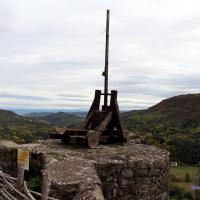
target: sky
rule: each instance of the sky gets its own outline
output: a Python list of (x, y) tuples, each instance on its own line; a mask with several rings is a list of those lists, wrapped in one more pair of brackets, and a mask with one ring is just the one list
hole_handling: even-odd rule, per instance
[(87, 110), (90, 106), (93, 99), (95, 89), (103, 89), (103, 80), (102, 73), (104, 68), (105, 31), (106, 9), (110, 9), (110, 46), (109, 69), (109, 90), (113, 89), (118, 90), (118, 102), (121, 110), (131, 110), (147, 108), (166, 98), (181, 94), (198, 93), (200, 89), (200, 0), (127, 0), (121, 1), (115, 0), (18, 0), (0, 0), (0, 108), (15, 108), (60, 109)]

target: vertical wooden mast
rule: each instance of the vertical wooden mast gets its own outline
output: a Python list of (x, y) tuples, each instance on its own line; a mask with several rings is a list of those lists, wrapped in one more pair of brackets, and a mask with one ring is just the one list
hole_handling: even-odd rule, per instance
[(104, 76), (105, 80), (104, 85), (104, 106), (106, 107), (108, 104), (108, 69), (109, 59), (108, 61), (109, 57), (109, 26), (110, 12), (111, 11), (107, 10), (106, 28), (106, 38), (105, 53), (105, 67)]

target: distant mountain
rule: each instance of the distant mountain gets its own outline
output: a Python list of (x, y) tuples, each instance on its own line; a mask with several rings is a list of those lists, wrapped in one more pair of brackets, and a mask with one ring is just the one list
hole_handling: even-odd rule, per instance
[(14, 112), (0, 109), (0, 125), (4, 125), (2, 124), (7, 123), (10, 121), (11, 122), (15, 121), (19, 121), (20, 117), (21, 116), (19, 116), (15, 113)]
[(143, 111), (141, 110), (130, 110), (132, 111), (128, 111), (122, 112), (120, 114), (121, 118), (126, 118), (133, 114), (138, 112), (139, 111)]
[(191, 163), (197, 163), (200, 159), (200, 94), (190, 94), (186, 95), (181, 95), (166, 99), (155, 105), (145, 110), (129, 112), (124, 115), (123, 119), (127, 127), (136, 133), (142, 136), (145, 142), (150, 144), (157, 145), (161, 147), (166, 148), (171, 151), (172, 158), (180, 160), (184, 162)]
[(66, 113), (74, 115), (82, 118), (85, 117), (86, 113), (87, 112), (77, 112), (79, 111), (75, 112), (76, 111), (72, 112), (61, 112), (63, 111), (55, 112), (50, 112), (47, 111), (43, 112), (33, 112), (24, 114), (23, 116), (31, 117), (36, 118), (46, 117), (47, 116), (58, 113)]
[(167, 126), (172, 126), (170, 127), (177, 126), (183, 128), (197, 128), (200, 124), (200, 94), (190, 94), (186, 95), (182, 95), (173, 97), (166, 99), (155, 105), (145, 110), (139, 111), (133, 111), (127, 112), (124, 116), (126, 122), (130, 127), (135, 128), (150, 129), (149, 125), (154, 126), (152, 127), (156, 126), (161, 123), (166, 127)]
[(70, 113), (79, 117), (84, 118), (85, 118), (85, 117), (87, 113), (88, 112), (67, 112)]
[(35, 118), (45, 117), (50, 115), (54, 113), (52, 112), (33, 112), (29, 113), (23, 115), (25, 116)]
[(77, 115), (83, 115), (80, 113), (74, 114), (62, 112), (55, 113), (47, 112), (30, 113), (26, 116), (23, 116), (19, 115), (12, 111), (9, 111), (0, 109), (0, 139), (10, 139), (16, 141), (14, 142), (23, 143), (35, 142), (39, 139), (45, 139), (49, 137), (49, 134), (55, 126), (69, 126), (76, 127), (80, 126), (80, 121), (83, 118)]
[(0, 110), (0, 139), (10, 139), (15, 141), (19, 143), (30, 142), (34, 142), (38, 140), (39, 139), (43, 139), (48, 138), (49, 132), (52, 128), (52, 126), (45, 122), (44, 122), (27, 117), (20, 116), (13, 112), (12, 111)]
[(0, 109), (0, 124), (1, 126), (10, 125), (17, 125), (21, 124), (20, 125), (24, 123), (32, 123), (33, 121), (32, 119), (24, 117), (21, 116), (16, 114), (15, 112), (11, 111), (4, 110)]
[(14, 112), (19, 115), (25, 116), (26, 114), (33, 113), (52, 113), (63, 112), (75, 114), (80, 115), (78, 114), (82, 115), (86, 112), (82, 110), (76, 110), (70, 109), (72, 110), (64, 109), (43, 109), (31, 108), (33, 109), (29, 108), (31, 109), (27, 108), (20, 108), (22, 109), (16, 108), (5, 108), (7, 109), (1, 108), (5, 110), (10, 110)]
[(80, 122), (82, 118), (77, 115), (69, 113), (61, 112), (57, 112), (59, 113), (55, 113), (41, 117), (35, 117), (38, 119), (49, 122), (51, 125), (58, 126), (78, 126), (78, 125)]

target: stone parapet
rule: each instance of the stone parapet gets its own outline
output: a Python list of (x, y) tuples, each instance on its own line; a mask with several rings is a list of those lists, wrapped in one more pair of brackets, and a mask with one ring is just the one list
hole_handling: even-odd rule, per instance
[[(33, 145), (23, 145), (27, 148), (29, 148), (32, 153), (31, 155), (34, 166), (40, 166), (43, 173), (47, 173), (50, 181), (50, 196), (65, 200), (73, 199), (74, 200), (84, 200), (88, 199), (95, 200), (145, 200), (168, 200), (169, 168), (169, 153), (156, 147), (139, 144), (125, 145), (100, 145), (95, 149), (88, 149), (83, 147), (71, 145), (67, 146), (63, 144), (58, 140), (47, 140), (43, 144)], [(37, 164), (37, 156), (40, 163)]]

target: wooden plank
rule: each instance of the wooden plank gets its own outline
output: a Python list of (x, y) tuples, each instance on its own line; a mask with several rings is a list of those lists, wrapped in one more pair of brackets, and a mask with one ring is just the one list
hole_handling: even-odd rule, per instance
[(87, 129), (92, 118), (94, 111), (93, 109), (87, 117), (83, 124), (83, 126), (86, 130)]
[(31, 200), (36, 200), (32, 195), (28, 189), (26, 184), (26, 180), (24, 183), (24, 191), (26, 194), (30, 199)]
[(95, 128), (95, 131), (100, 132), (101, 132), (100, 135), (102, 132), (106, 127), (108, 125), (112, 118), (112, 113), (110, 110), (106, 115), (102, 122), (101, 121), (100, 125)]
[(49, 180), (48, 173), (46, 172), (43, 173), (42, 186), (42, 191), (41, 200), (48, 200), (49, 192), (49, 188), (50, 190), (49, 185), (50, 185)]
[(95, 94), (94, 99), (91, 106), (89, 111), (87, 115), (87, 118), (93, 110), (99, 110), (101, 95), (101, 90), (95, 90)]
[(29, 150), (25, 149), (18, 148), (18, 166), (19, 166), (25, 170), (29, 170)]
[(20, 192), (23, 192), (24, 180), (24, 169), (19, 165), (18, 164), (17, 178), (17, 187)]
[(119, 131), (119, 135), (122, 141), (120, 142), (125, 142), (124, 133), (123, 135), (123, 130), (122, 121), (121, 121), (119, 108), (117, 100), (117, 92), (116, 90), (112, 90), (111, 93), (111, 98), (110, 102), (112, 109), (113, 113), (114, 123), (117, 128)]

